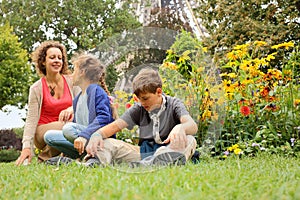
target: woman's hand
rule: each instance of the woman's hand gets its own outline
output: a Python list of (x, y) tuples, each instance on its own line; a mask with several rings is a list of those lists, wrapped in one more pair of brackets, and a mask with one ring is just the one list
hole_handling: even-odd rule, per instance
[(15, 164), (18, 166), (21, 166), (19, 165), (23, 164), (24, 160), (27, 159), (28, 159), (28, 164), (30, 164), (32, 159), (32, 154), (30, 148), (24, 148), (21, 153), (21, 154), (17, 160), (16, 160)]
[(73, 108), (71, 105), (70, 107), (66, 109), (61, 111), (59, 115), (59, 119), (58, 120), (63, 122), (72, 121), (73, 119)]

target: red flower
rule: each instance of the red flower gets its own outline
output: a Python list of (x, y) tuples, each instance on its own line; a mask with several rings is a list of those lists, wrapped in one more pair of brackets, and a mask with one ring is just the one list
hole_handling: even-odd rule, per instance
[(130, 103), (126, 103), (125, 106), (126, 109), (129, 109), (132, 105)]
[(251, 113), (250, 108), (247, 106), (241, 106), (240, 111), (242, 115), (247, 116)]

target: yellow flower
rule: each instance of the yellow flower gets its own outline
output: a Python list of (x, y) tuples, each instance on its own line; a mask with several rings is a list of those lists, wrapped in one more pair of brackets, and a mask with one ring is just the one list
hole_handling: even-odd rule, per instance
[(295, 99), (294, 102), (294, 106), (298, 106), (300, 103), (300, 99)]
[(294, 43), (292, 42), (288, 42), (286, 43), (287, 42), (276, 45), (274, 45), (270, 48), (274, 49), (278, 49), (282, 47), (286, 48), (284, 49), (289, 49), (289, 47), (294, 47)]
[(261, 47), (259, 46), (266, 46), (267, 44), (267, 42), (261, 41), (256, 41), (255, 40), (254, 45)]
[(245, 71), (248, 71), (250, 66), (251, 66), (251, 61), (245, 60), (243, 60), (240, 66), (240, 70), (241, 69)]
[(248, 77), (240, 83), (247, 85), (253, 83), (254, 83), (254, 81)]
[(178, 68), (179, 67), (175, 64), (171, 62), (166, 62), (162, 65), (165, 67), (172, 70), (177, 70)]
[(203, 47), (202, 49), (204, 53), (208, 52), (208, 48), (207, 47)]
[(233, 145), (232, 146), (227, 148), (227, 150), (231, 152), (231, 151), (235, 151), (235, 150), (239, 149), (239, 145), (237, 144)]
[(170, 48), (168, 51), (167, 49), (167, 54), (173, 54), (173, 52)]
[(239, 146), (240, 145), (236, 144), (232, 146), (232, 149), (235, 150), (239, 148)]
[(235, 52), (230, 52), (228, 53), (227, 54), (227, 58), (231, 60), (236, 60), (238, 57)]
[(235, 85), (233, 84), (231, 84), (231, 80), (223, 80), (223, 82), (224, 88), (226, 92), (233, 93), (235, 90)]
[(185, 60), (190, 60), (190, 57), (188, 55), (191, 53), (190, 50), (187, 50), (184, 52), (183, 53), (180, 57), (178, 61), (179, 63), (182, 62), (187, 61)]
[(38, 149), (39, 148), (35, 148), (34, 153), (35, 151), (35, 155), (37, 155), (41, 153), (43, 151)]
[(211, 117), (211, 111), (207, 109), (203, 112), (202, 116), (202, 120), (206, 120), (204, 119), (209, 118)]
[[(234, 96), (234, 93), (228, 92), (226, 92), (225, 95), (226, 98), (230, 100), (232, 100)], [(228, 108), (228, 110), (229, 110), (229, 109)]]
[(237, 50), (237, 56), (238, 54), (239, 58), (243, 58), (245, 55), (246, 57), (247, 51), (245, 50)]
[(273, 56), (277, 54), (277, 52), (275, 52), (267, 56), (266, 60), (269, 61), (272, 59), (275, 59), (275, 56)]
[(276, 69), (268, 69), (268, 73), (273, 76), (271, 77), (274, 78), (278, 80), (280, 80), (282, 77), (282, 72), (280, 70)]
[(241, 154), (242, 152), (242, 150), (238, 148), (236, 149), (234, 149), (234, 154), (237, 155)]
[(268, 64), (269, 63), (265, 61), (267, 60), (263, 58), (261, 59), (255, 58), (254, 61), (254, 63), (258, 65), (259, 67), (259, 65), (263, 66), (267, 66)]
[(230, 73), (224, 72), (226, 73), (222, 73), (218, 76), (223, 77), (224, 76), (232, 78), (236, 78), (238, 76), (234, 73)]
[(228, 73), (228, 77), (232, 78), (236, 78), (238, 76), (234, 73)]
[(236, 50), (243, 50), (248, 49), (246, 48), (250, 45), (249, 44), (248, 42), (247, 44), (237, 45), (233, 48)]
[(227, 76), (228, 76), (228, 73), (227, 72), (219, 74), (220, 77)]

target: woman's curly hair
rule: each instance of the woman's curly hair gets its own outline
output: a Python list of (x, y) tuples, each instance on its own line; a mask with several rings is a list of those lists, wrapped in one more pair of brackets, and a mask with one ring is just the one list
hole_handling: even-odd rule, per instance
[(37, 72), (40, 76), (46, 76), (47, 72), (46, 71), (46, 67), (43, 63), (45, 62), (46, 58), (46, 54), (48, 49), (54, 47), (60, 49), (62, 53), (62, 59), (63, 63), (62, 68), (60, 72), (62, 74), (70, 74), (71, 72), (68, 67), (68, 61), (67, 54), (65, 46), (57, 41), (56, 41), (48, 40), (50, 41), (46, 41), (42, 42), (40, 46), (36, 48), (34, 52), (32, 54), (32, 60), (35, 65)]

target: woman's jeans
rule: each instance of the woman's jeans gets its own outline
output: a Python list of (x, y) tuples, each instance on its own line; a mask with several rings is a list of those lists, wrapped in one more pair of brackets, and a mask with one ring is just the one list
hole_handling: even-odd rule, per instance
[(70, 157), (71, 158), (75, 159), (80, 157), (79, 153), (78, 152), (74, 147), (74, 140), (79, 137), (78, 136), (81, 131), (86, 128), (86, 126), (71, 122), (69, 122), (63, 126), (62, 130), (49, 130), (45, 133), (44, 138), (44, 140), (49, 146), (54, 148), (60, 151), (65, 155)]

